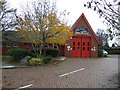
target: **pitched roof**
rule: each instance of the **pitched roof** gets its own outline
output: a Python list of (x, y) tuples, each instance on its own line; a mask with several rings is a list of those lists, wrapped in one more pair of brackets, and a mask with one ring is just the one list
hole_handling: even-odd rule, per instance
[(3, 31), (2, 34), (2, 41), (21, 41), (18, 37), (18, 33), (15, 31)]
[(93, 30), (85, 16), (83, 12), (82, 14), (73, 25), (72, 28), (72, 30), (74, 30), (82, 18), (84, 18), (84, 19), (88, 26), (91, 32), (95, 38), (99, 45), (100, 44), (101, 44)]
[(0, 41), (9, 42), (9, 41), (16, 42), (20, 42), (25, 43), (29, 43), (31, 42), (27, 42), (21, 38), (19, 36), (17, 31), (2, 31), (2, 40)]

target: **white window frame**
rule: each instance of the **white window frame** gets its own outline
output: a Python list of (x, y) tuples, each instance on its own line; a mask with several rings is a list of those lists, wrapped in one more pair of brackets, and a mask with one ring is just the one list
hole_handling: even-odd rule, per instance
[(46, 48), (49, 48), (49, 45), (47, 44), (46, 43), (44, 47), (47, 46)]
[[(6, 43), (6, 47), (11, 47), (11, 43)], [(9, 45), (8, 46), (8, 44), (9, 44)]]
[[(58, 45), (53, 45), (53, 48), (58, 50)], [(54, 47), (57, 46), (57, 48)]]
[(13, 47), (19, 47), (19, 45), (14, 45), (17, 43), (13, 43)]

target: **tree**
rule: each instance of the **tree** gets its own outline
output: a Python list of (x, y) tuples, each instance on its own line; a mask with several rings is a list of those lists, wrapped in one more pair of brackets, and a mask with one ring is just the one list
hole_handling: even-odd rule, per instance
[[(70, 27), (68, 27), (65, 23), (65, 19), (62, 19), (61, 16), (64, 16), (68, 14), (64, 11), (63, 13), (59, 14), (60, 16), (58, 17), (56, 6), (56, 4), (54, 1), (51, 5), (51, 2), (48, 0), (42, 0), (40, 1), (35, 2), (32, 4), (32, 8), (28, 7), (31, 5), (27, 5), (27, 9), (25, 9), (24, 14), (21, 18), (21, 16), (17, 16), (17, 21), (19, 24), (18, 28), (17, 26), (16, 28), (21, 36), (27, 41), (32, 42), (31, 44), (35, 53), (36, 53), (37, 57), (40, 57), (41, 55), (41, 51), (43, 48), (44, 52), (43, 54), (46, 55), (45, 50), (45, 44), (47, 43), (58, 44), (65, 45), (66, 43), (66, 42), (72, 34)], [(38, 49), (39, 48), (41, 49)]]
[(105, 21), (107, 24), (109, 28), (109, 32), (113, 35), (116, 36), (120, 35), (120, 1), (118, 0), (109, 0), (111, 1), (107, 0), (91, 0), (89, 1), (85, 4), (83, 5), (86, 7), (92, 9), (97, 12), (100, 16), (101, 18), (102, 16), (105, 20)]
[(4, 31), (11, 30), (15, 27), (16, 23), (15, 15), (16, 13), (16, 9), (12, 9), (11, 7), (11, 10), (8, 6), (7, 2), (4, 0), (2, 1), (0, 1), (0, 31)]
[(113, 49), (115, 46), (114, 42), (112, 45)]
[(109, 35), (111, 34), (106, 33), (104, 30), (98, 29), (96, 33), (96, 34), (98, 38), (101, 43), (102, 46), (109, 46), (108, 43), (109, 39), (110, 40), (109, 36), (110, 37)]

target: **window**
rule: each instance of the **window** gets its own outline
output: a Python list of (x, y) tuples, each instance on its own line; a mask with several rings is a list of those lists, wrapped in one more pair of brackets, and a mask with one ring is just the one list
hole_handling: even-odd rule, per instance
[(47, 44), (50, 46), (52, 46), (52, 44)]
[(73, 50), (75, 50), (75, 47), (73, 47)]
[(83, 42), (83, 46), (85, 46), (85, 42)]
[(90, 42), (88, 42), (88, 46), (90, 46)]
[(73, 42), (73, 45), (75, 45), (75, 42)]
[(80, 50), (80, 47), (78, 47), (78, 50)]
[(85, 51), (85, 47), (83, 47), (83, 51)]
[(54, 50), (55, 49), (58, 49), (58, 45), (53, 45)]
[(48, 44), (45, 44), (44, 48), (45, 46), (45, 48), (49, 47)]
[(80, 42), (78, 42), (78, 46), (80, 46)]
[(16, 42), (15, 44), (14, 42), (13, 47), (19, 47), (19, 46)]
[(11, 47), (11, 43), (6, 43), (6, 47)]
[(87, 51), (90, 51), (90, 48), (88, 46)]

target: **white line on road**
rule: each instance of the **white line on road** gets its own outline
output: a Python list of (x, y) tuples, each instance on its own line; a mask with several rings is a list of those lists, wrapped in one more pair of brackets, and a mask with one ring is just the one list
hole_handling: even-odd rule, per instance
[(18, 90), (26, 88), (32, 86), (34, 84), (31, 84), (24, 86), (17, 88), (19, 89), (15, 89), (13, 90)]
[(62, 77), (73, 73), (84, 70), (84, 68), (82, 68), (71, 72), (60, 75), (58, 76), (61, 77)]

